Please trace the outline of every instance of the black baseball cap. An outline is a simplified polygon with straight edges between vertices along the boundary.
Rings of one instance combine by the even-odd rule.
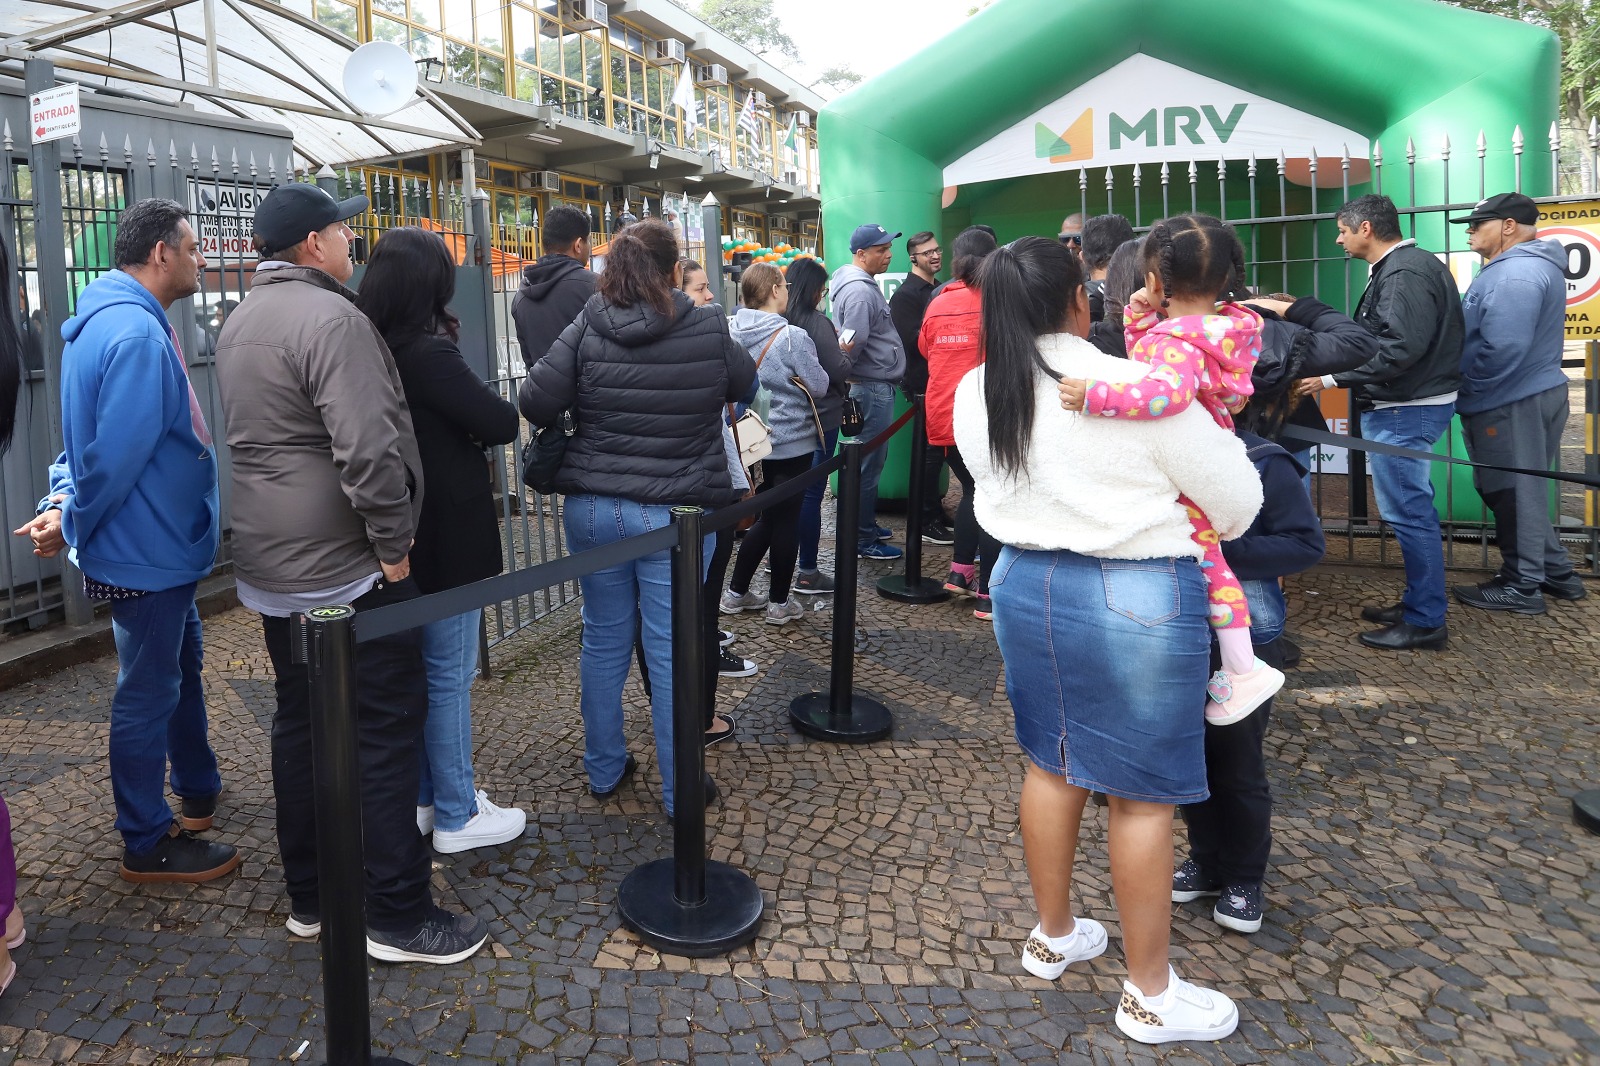
[[[319,231],[336,222],[347,220],[367,210],[370,202],[364,195],[337,201],[313,183],[290,183],[273,188],[257,207],[254,222],[254,232],[268,254],[296,246],[312,232]]]
[[[1539,218],[1538,207],[1532,199],[1523,194],[1512,192],[1491,196],[1477,203],[1471,213],[1463,217],[1448,219],[1452,224],[1469,224],[1491,220],[1509,219],[1525,225],[1537,225]]]

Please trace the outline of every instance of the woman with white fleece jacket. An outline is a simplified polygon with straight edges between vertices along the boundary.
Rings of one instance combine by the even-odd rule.
[[[1238,1025],[1238,1010],[1226,996],[1182,981],[1169,967],[1173,806],[1207,799],[1203,717],[1210,649],[1206,585],[1180,492],[1203,508],[1224,540],[1243,534],[1262,503],[1261,484],[1243,444],[1196,405],[1173,417],[1144,421],[1099,418],[1062,409],[1057,386],[1063,376],[1129,382],[1145,368],[1100,352],[1083,339],[1090,323],[1080,268],[1071,252],[1054,240],[1027,237],[992,253],[979,270],[986,363],[968,373],[956,390],[953,435],[974,481],[977,521],[1003,544],[989,586],[1017,739],[1030,762],[1019,802],[1023,847],[1040,920],[1021,949],[1024,969],[1048,980],[1106,950],[1107,936],[1099,922],[1073,914],[1071,886],[1081,814],[1091,790],[1108,795],[1111,874],[1129,976],[1114,1021],[1124,1033],[1141,1042],[1224,1038]]]
[[[783,272],[769,264],[756,264],[746,269],[740,282],[742,306],[732,318],[731,332],[757,362],[759,381],[771,394],[768,422],[772,451],[762,462],[763,482],[757,494],[766,492],[808,472],[822,433],[811,399],[826,394],[828,378],[819,361],[815,345],[805,330],[788,322],[782,313],[789,298]],[[726,614],[765,609],[767,623],[780,626],[804,614],[802,606],[789,598],[799,546],[799,521],[804,495],[797,495],[762,512],[742,542],[727,591],[719,607]],[[747,591],[757,567],[770,549],[771,578],[768,597]]]

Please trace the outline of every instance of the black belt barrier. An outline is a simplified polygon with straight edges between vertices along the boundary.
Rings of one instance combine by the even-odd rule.
[[[1600,475],[1522,468],[1477,462],[1452,456],[1373,441],[1363,438],[1341,435],[1289,424],[1281,433],[1282,438],[1373,453],[1480,469],[1487,469],[1583,485],[1600,490]]]

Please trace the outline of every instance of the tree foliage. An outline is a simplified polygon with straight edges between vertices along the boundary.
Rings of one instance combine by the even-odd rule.
[[[1445,0],[1455,6],[1524,21],[1550,29],[1557,34],[1561,45],[1561,109],[1564,124],[1586,129],[1591,117],[1600,114],[1600,25],[1595,21],[1600,15],[1600,4],[1590,0]]]
[[[847,64],[839,64],[825,70],[818,78],[818,82],[828,85],[838,90],[843,91],[860,83],[864,78]]]
[[[758,53],[775,51],[791,58],[798,58],[798,50],[793,40],[783,31],[778,17],[773,8],[773,0],[703,0],[698,13],[701,19],[733,40]]]

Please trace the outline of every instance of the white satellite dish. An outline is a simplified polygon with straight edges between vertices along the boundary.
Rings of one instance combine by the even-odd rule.
[[[358,47],[346,58],[343,71],[343,86],[346,97],[365,114],[375,117],[385,116],[400,110],[415,101],[418,78],[414,60],[404,48],[391,42],[373,41]]]

